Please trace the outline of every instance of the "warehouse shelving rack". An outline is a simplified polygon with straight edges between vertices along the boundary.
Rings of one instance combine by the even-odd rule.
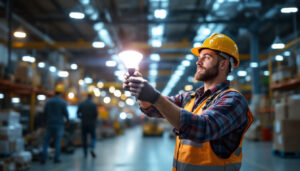
[[[4,79],[0,80],[0,91],[4,93],[8,93],[10,97],[12,97],[16,94],[17,95],[31,97],[30,104],[30,131],[33,131],[34,129],[34,117],[36,100],[36,96],[39,94],[43,94],[49,97],[51,97],[55,94],[54,93],[53,91],[44,90],[40,88],[29,85],[22,84],[20,83],[16,83],[9,80],[2,80]]]

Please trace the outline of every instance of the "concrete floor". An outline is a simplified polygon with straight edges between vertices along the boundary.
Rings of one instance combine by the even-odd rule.
[[[142,137],[142,132],[140,127],[135,127],[137,128],[128,129],[124,135],[119,136],[98,141],[96,148],[97,158],[93,160],[90,155],[87,159],[83,159],[82,149],[78,148],[73,155],[62,154],[62,163],[58,164],[53,164],[53,162],[49,161],[44,165],[34,162],[30,170],[35,171],[94,171],[166,171],[171,170],[172,164],[173,152],[175,143],[175,139],[169,138],[168,133],[165,133],[163,137]],[[287,159],[272,155],[272,143],[268,142],[254,142],[246,141],[243,150],[244,159],[241,171],[292,171],[300,170],[300,158],[295,159],[291,158]]]

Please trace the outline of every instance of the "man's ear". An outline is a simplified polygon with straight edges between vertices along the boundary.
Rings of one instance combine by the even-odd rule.
[[[229,65],[229,60],[223,60],[221,61],[219,66],[222,71],[225,71]]]

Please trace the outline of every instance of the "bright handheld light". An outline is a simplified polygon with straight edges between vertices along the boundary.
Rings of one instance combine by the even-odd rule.
[[[137,69],[140,62],[143,57],[144,56],[140,53],[136,51],[130,50],[126,50],[128,51],[124,51],[120,53],[119,52],[119,57],[124,64],[128,70],[129,74],[132,75],[134,74],[135,69]]]

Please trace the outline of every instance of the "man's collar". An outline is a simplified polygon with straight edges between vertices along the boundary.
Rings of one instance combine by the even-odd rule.
[[[218,84],[214,87],[210,89],[209,89],[205,92],[204,91],[204,86],[201,87],[196,90],[197,95],[201,95],[200,96],[204,94],[205,93],[206,93],[212,94],[221,89],[228,88],[229,88],[230,84],[230,81],[227,80],[223,82]]]

